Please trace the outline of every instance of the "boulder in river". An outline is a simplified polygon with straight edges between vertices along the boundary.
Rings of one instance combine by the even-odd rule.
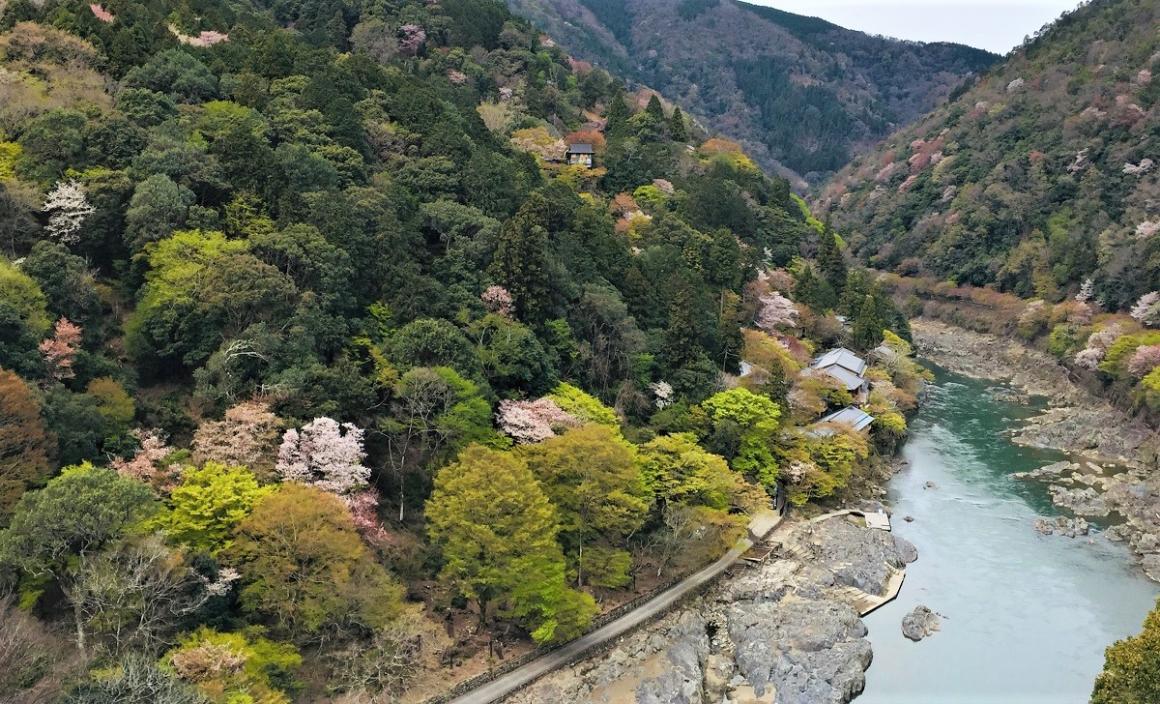
[[[901,624],[903,636],[913,641],[919,641],[938,630],[940,626],[940,619],[938,615],[926,606],[920,604],[904,617]]]

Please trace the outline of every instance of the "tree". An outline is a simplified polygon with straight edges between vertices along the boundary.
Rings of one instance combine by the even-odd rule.
[[[497,423],[501,430],[520,444],[541,442],[556,435],[565,429],[581,425],[581,421],[571,414],[564,411],[550,398],[545,397],[532,401],[502,400],[497,413]]]
[[[73,366],[82,338],[82,329],[62,316],[55,324],[52,337],[44,340],[39,344],[38,348],[42,356],[49,378],[56,381],[61,381],[75,376]]]
[[[410,322],[391,335],[385,346],[387,354],[393,362],[404,367],[451,367],[462,375],[478,378],[480,365],[470,340],[453,324],[447,320],[423,318]]]
[[[47,309],[60,316],[84,326],[90,336],[101,327],[102,304],[94,275],[85,259],[72,253],[62,244],[41,240],[35,244],[21,266],[21,270],[37,282],[46,299]]]
[[[147,244],[165,239],[185,223],[189,207],[196,201],[192,191],[174,182],[164,174],[155,174],[138,183],[125,214],[125,243],[133,252],[140,251]]]
[[[657,95],[654,92],[650,97],[645,109],[646,114],[650,116],[657,125],[663,125],[666,118],[663,107]]]
[[[278,686],[292,681],[303,660],[293,645],[271,641],[265,638],[243,632],[225,633],[203,626],[182,638],[178,646],[167,652],[161,661],[181,680],[194,686],[215,704],[230,704],[234,702],[261,702],[265,704],[289,704],[290,699]]]
[[[217,79],[207,67],[190,54],[178,49],[171,49],[153,55],[145,64],[132,69],[125,77],[124,81],[127,86],[146,89],[172,95],[180,101],[189,103],[200,102],[214,97],[217,93]]]
[[[735,504],[743,489],[743,482],[722,457],[708,452],[698,445],[695,434],[679,433],[657,437],[640,447],[641,470],[645,483],[654,495],[657,507],[663,510],[670,505],[699,506],[725,511]]]
[[[674,107],[672,114],[669,120],[669,137],[675,142],[680,143],[684,143],[688,141],[688,132],[685,123],[684,117],[679,107]]]
[[[548,222],[549,202],[541,195],[537,193],[529,197],[512,218],[505,222],[501,230],[490,272],[493,278],[510,292],[516,314],[523,321],[533,326],[542,323],[546,318],[552,302],[553,289],[550,277]]]
[[[99,676],[95,675],[75,687],[61,700],[62,704],[208,704],[208,700],[195,690],[181,682],[172,674],[163,670],[150,658],[144,655],[135,654],[121,660],[113,670]]]
[[[31,389],[13,372],[0,369],[0,526],[6,525],[16,503],[25,492],[38,486],[49,477],[52,468],[49,460],[53,443],[47,434],[40,412],[40,406]]]
[[[823,276],[837,294],[841,294],[846,284],[848,274],[846,264],[838,243],[837,236],[827,224],[820,236],[820,249],[818,255],[818,263]]]
[[[702,405],[713,424],[713,436],[711,444],[729,459],[731,467],[738,472],[756,479],[771,492],[775,490],[778,473],[778,466],[771,448],[774,442],[781,412],[779,406],[770,399],[753,393],[743,388],[735,388],[717,394],[706,400]]]
[[[57,580],[67,595],[77,584],[78,570],[85,567],[87,558],[152,515],[157,509],[150,490],[142,484],[121,477],[112,471],[85,464],[64,469],[41,490],[24,494],[16,505],[7,531],[0,533],[0,566],[9,566],[36,581]],[[73,600],[77,646],[82,652],[86,650],[85,618],[80,602]]]
[[[80,231],[86,219],[95,212],[95,208],[89,203],[81,185],[76,180],[58,181],[42,206],[42,210],[50,214],[47,229],[49,235],[62,244],[75,244],[80,238]]]
[[[171,493],[169,498],[170,510],[161,516],[158,522],[169,538],[196,551],[216,552],[229,548],[231,536],[236,525],[248,515],[259,500],[270,492],[270,488],[260,487],[252,472],[241,466],[228,466],[214,462],[207,462],[201,469],[189,468],[182,473],[182,481]]]
[[[1097,678],[1091,698],[1092,704],[1143,704],[1147,702],[1160,701],[1160,604],[1147,615],[1141,634],[1118,641],[1106,649],[1104,670]]]
[[[882,342],[885,325],[879,314],[880,305],[873,295],[866,295],[853,325],[852,334],[852,343],[857,349],[869,351]]]
[[[391,409],[391,417],[382,421],[380,427],[388,442],[388,459],[399,484],[399,520],[403,521],[405,504],[407,475],[422,469],[431,471],[461,448],[473,442],[489,443],[497,439],[491,425],[491,408],[478,386],[447,367],[421,367],[407,371],[395,386],[395,399]],[[429,488],[425,473],[420,493],[425,496]]]
[[[619,437],[618,432],[605,426],[587,425],[535,445],[525,445],[520,452],[556,508],[560,524],[560,539],[566,554],[576,565],[578,586],[589,582],[603,586],[623,586],[628,580],[627,565],[622,562],[610,569],[600,571],[595,563],[588,574],[585,551],[587,547],[601,557],[611,557],[610,552],[620,552],[624,540],[640,528],[647,519],[651,498],[642,476],[633,447]]]
[[[597,610],[590,596],[573,592],[565,586],[564,559],[556,539],[558,529],[555,510],[526,463],[514,455],[474,445],[466,448],[455,462],[443,468],[436,477],[434,491],[427,505],[428,532],[433,544],[439,548],[443,564],[440,577],[454,594],[477,604],[481,625],[493,617],[493,606],[500,618],[515,618],[527,624],[537,642],[564,640],[580,633]]]
[[[166,643],[181,621],[195,612],[212,596],[221,596],[229,591],[234,574],[224,571],[220,581],[211,582],[194,571],[186,562],[182,554],[168,549],[156,535],[120,541],[98,553],[81,558],[73,578],[64,587],[78,619],[78,632],[84,632],[86,639],[97,642],[113,656],[122,656],[131,651],[149,652]]]
[[[503,394],[521,393],[536,396],[548,391],[558,381],[547,354],[537,336],[526,326],[492,313],[471,326],[470,332],[478,341],[477,353],[489,385],[497,392]]]
[[[274,470],[284,422],[271,412],[267,404],[255,401],[246,401],[227,409],[222,421],[204,421],[195,431],[192,444],[194,462],[202,463],[212,461],[227,465],[239,465],[250,468],[259,478],[269,478]]]
[[[0,258],[0,368],[23,372],[31,376],[40,372],[37,344],[53,325],[46,306],[46,299],[35,280],[5,259]]]
[[[773,291],[760,297],[758,310],[754,322],[757,327],[770,333],[774,333],[785,327],[796,327],[798,312],[794,303],[776,291]]]
[[[1141,296],[1133,306],[1130,313],[1132,317],[1146,327],[1160,327],[1160,292],[1152,291]]]
[[[370,475],[370,469],[362,464],[366,456],[363,446],[364,431],[349,423],[341,424],[331,418],[321,417],[302,427],[301,431],[292,428],[286,431],[279,449],[276,471],[283,481],[307,484],[335,494],[348,494],[366,486]]]
[[[233,545],[221,555],[225,562],[237,568],[242,578],[240,601],[243,610],[268,622],[277,631],[307,642],[327,637],[369,633],[391,621],[401,610],[402,589],[380,564],[376,563],[360,538],[341,499],[312,487],[291,483],[262,498],[235,530]]]

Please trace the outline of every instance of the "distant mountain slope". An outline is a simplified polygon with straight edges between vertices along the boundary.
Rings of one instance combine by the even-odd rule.
[[[845,165],[853,155],[938,105],[968,74],[986,69],[999,58],[991,53],[955,44],[925,44],[874,37],[817,19],[729,0],[510,0],[508,5],[546,29],[555,39],[576,55],[653,87],[706,121],[709,126],[739,140],[768,167],[780,165],[815,182]]]
[[[1160,81],[1151,77],[1160,64],[1160,4],[1152,0],[1098,0],[1068,15],[954,101],[895,136],[832,179],[818,203],[849,240],[854,250],[877,266],[908,272],[918,269],[973,285],[993,284],[1021,295],[1058,299],[1091,276],[1098,296],[1111,308],[1122,308],[1146,292],[1160,288],[1160,118]]]

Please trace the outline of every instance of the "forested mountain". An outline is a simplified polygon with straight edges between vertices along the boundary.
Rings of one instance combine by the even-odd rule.
[[[894,136],[838,174],[822,192],[818,206],[846,237],[852,251],[879,268],[910,274],[923,272],[964,284],[991,285],[1021,296],[1055,302],[1077,292],[1087,279],[1094,285],[1094,297],[1108,310],[1123,310],[1160,285],[1160,80],[1152,78],[1160,60],[1159,5],[1146,0],[1096,0],[1065,16],[951,102]]]
[[[151,704],[419,701],[491,666],[495,658],[570,639],[605,611],[720,556],[778,490],[797,503],[840,495],[867,481],[905,432],[922,373],[908,358],[907,321],[779,178],[766,177],[736,143],[704,134],[654,96],[645,105],[616,78],[576,62],[495,0],[301,2],[10,0],[0,16],[0,700],[8,703]],[[838,344],[872,356],[859,401],[876,419],[868,434],[839,424],[809,431],[820,416],[856,402],[845,382],[809,367],[814,353]]]
[[[784,168],[815,183],[847,164],[852,156],[937,106],[966,76],[987,69],[998,57],[987,52],[955,44],[903,42],[848,30],[824,21],[734,0],[508,0],[509,6],[546,29],[553,39],[580,57],[652,87],[688,109],[710,127],[738,140],[768,169]]]

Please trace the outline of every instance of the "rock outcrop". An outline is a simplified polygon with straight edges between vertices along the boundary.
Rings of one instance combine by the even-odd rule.
[[[902,632],[905,637],[913,641],[919,641],[940,629],[940,617],[925,605],[917,606],[903,618],[901,625]]]
[[[804,523],[783,530],[782,547],[762,566],[737,566],[735,575],[661,620],[623,639],[611,650],[554,673],[506,700],[512,704],[567,702],[671,704],[845,704],[862,691],[872,654],[866,628],[850,600],[854,589],[881,595],[892,571],[918,558],[914,545],[889,533],[867,528],[842,516],[813,524]]]

